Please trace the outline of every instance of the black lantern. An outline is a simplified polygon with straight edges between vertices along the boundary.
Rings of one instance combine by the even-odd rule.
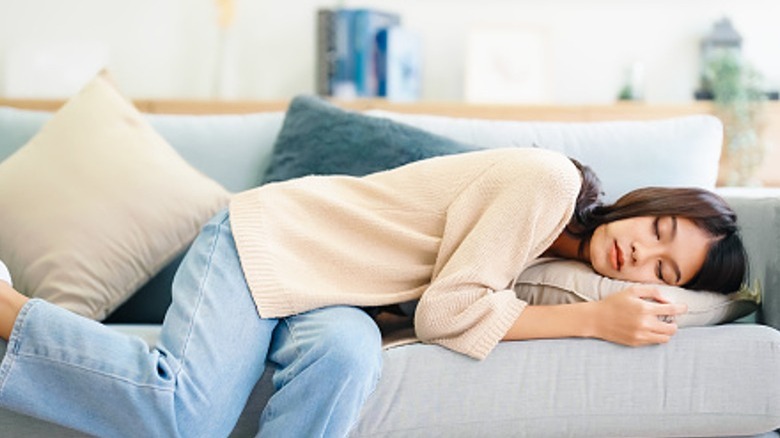
[[[713,98],[711,86],[707,83],[705,70],[709,64],[714,58],[728,54],[738,60],[741,55],[742,37],[736,30],[729,19],[725,17],[715,23],[710,33],[703,38],[701,42],[700,75],[702,81],[700,89],[695,92],[696,99],[704,100]]]
[[[712,55],[720,53],[724,51],[730,51],[737,55],[741,53],[742,40],[741,36],[732,25],[728,18],[724,18],[714,24],[712,31],[701,41],[702,61],[709,60]]]

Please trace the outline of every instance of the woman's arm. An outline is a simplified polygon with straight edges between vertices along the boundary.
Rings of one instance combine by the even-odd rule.
[[[415,314],[415,333],[422,342],[434,343],[478,359],[484,359],[523,312],[526,303],[518,299],[510,285],[520,269],[541,254],[559,235],[571,218],[580,183],[579,175],[574,165],[565,156],[536,149],[504,150],[503,155],[489,155],[490,161],[482,163],[482,172],[465,186],[448,207],[431,283],[420,298]]]
[[[677,329],[677,324],[660,321],[659,316],[676,315],[687,312],[685,304],[669,304],[653,286],[634,286],[600,301],[546,306],[527,306],[507,333],[503,340],[518,340],[575,337],[586,337],[597,338],[629,346],[638,346],[663,343],[668,342]]]

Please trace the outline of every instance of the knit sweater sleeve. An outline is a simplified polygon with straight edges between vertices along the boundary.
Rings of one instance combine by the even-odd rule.
[[[580,184],[579,173],[567,157],[543,150],[527,149],[506,156],[488,167],[462,190],[447,209],[445,227],[431,283],[420,299],[415,316],[416,335],[424,342],[435,343],[477,359],[484,359],[504,336],[527,304],[518,299],[511,288],[514,279],[529,262],[540,255],[561,233],[571,217]]]

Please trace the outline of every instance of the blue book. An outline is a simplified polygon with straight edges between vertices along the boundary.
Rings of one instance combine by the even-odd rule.
[[[399,14],[371,9],[355,9],[353,20],[353,45],[355,81],[355,85],[357,96],[364,97],[373,97],[378,96],[378,81],[376,75],[376,58],[377,54],[376,39],[377,34],[383,29],[400,25],[401,20]]]
[[[316,80],[315,85],[317,94],[324,96],[328,96],[332,95],[332,81],[335,71],[336,54],[335,39],[335,12],[329,9],[317,9],[316,60]]]
[[[317,10],[316,37],[316,89],[318,94],[325,96],[334,96],[342,98],[350,98],[355,97],[354,70],[354,59],[352,47],[353,11],[346,9],[327,9],[323,8]]]
[[[378,87],[378,96],[397,101],[414,101],[419,99],[421,95],[421,83],[422,51],[421,38],[417,33],[399,26],[396,26],[380,30],[376,37],[377,49],[377,56],[376,60]]]
[[[331,73],[330,87],[330,95],[338,98],[347,99],[353,98],[357,95],[355,77],[355,59],[353,45],[354,24],[355,10],[341,8],[333,11],[333,52],[333,69]]]

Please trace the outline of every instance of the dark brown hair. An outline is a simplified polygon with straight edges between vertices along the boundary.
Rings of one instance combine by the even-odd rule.
[[[648,187],[634,190],[626,194],[610,205],[604,205],[600,199],[600,183],[594,172],[590,168],[572,160],[582,174],[583,182],[577,201],[574,215],[567,228],[567,232],[581,239],[580,250],[584,250],[597,226],[611,222],[641,216],[674,216],[687,218],[715,239],[708,251],[702,268],[683,288],[712,291],[726,294],[736,291],[746,281],[748,266],[748,258],[742,241],[739,235],[736,214],[720,196],[707,190],[696,188]]]

